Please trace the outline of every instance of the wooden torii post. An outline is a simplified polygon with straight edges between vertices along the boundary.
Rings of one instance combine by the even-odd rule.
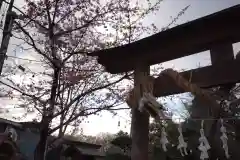
[[[150,72],[150,66],[147,66],[149,65],[143,63],[139,63],[135,68],[134,73],[134,98],[130,100],[134,101],[133,105],[131,106],[132,110],[131,132],[132,142],[131,159],[136,160],[147,160],[148,158],[148,144],[149,138],[148,140],[149,128],[149,115],[145,112],[140,112],[138,108],[138,105],[140,100],[143,95],[144,92],[151,92],[150,88],[149,87],[149,80],[148,80]],[[145,137],[144,139],[141,137]]]
[[[137,108],[138,102],[143,93],[147,91],[153,94],[153,96],[158,97],[184,92],[186,92],[186,88],[180,87],[168,76],[160,76],[153,80],[153,90],[148,90],[149,66],[160,63],[205,51],[210,49],[212,64],[213,65],[180,73],[181,76],[186,79],[191,79],[191,83],[195,84],[202,88],[207,88],[234,83],[240,82],[240,75],[235,73],[233,70],[240,69],[239,61],[233,59],[232,44],[240,41],[240,23],[237,23],[236,19],[240,19],[240,5],[235,6],[207,16],[178,26],[143,39],[123,46],[98,51],[88,54],[91,56],[98,56],[98,62],[104,66],[108,72],[113,74],[122,73],[134,70],[134,101],[132,105],[132,160],[148,160],[148,134],[149,118],[148,114],[139,112]],[[226,61],[231,62],[227,64]]]

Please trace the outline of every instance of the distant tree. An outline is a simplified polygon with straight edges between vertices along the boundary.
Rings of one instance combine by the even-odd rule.
[[[127,132],[119,131],[115,136],[115,138],[111,141],[111,145],[112,144],[122,149],[124,153],[128,154],[131,149],[131,144],[132,142],[130,137],[128,133]]]
[[[175,159],[173,158],[179,157],[180,153],[176,148],[176,147],[178,144],[178,138],[179,134],[177,129],[178,125],[172,121],[160,122],[152,121],[154,122],[150,123],[149,144],[149,154],[150,158],[154,160],[157,159],[166,159],[167,157],[170,158]],[[168,140],[169,140],[169,144],[167,145],[168,151],[166,152],[163,151],[160,143],[161,133],[162,127],[164,127],[166,131]]]
[[[128,134],[128,133],[121,131],[120,131],[114,135],[114,139],[111,140],[109,145],[106,151],[106,160],[126,160],[131,159],[130,157],[131,143],[131,139]]]
[[[129,136],[129,134],[128,133],[121,130],[115,134],[116,137],[125,136]]]

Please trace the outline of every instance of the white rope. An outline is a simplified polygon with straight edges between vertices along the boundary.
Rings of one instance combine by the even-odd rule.
[[[164,127],[162,127],[161,136],[160,141],[163,151],[166,152],[167,151],[167,147],[166,146],[169,142],[167,138],[167,134]]]
[[[235,117],[221,118],[186,118],[187,121],[191,120],[196,121],[202,121],[202,120],[206,121],[210,121],[221,120],[221,119],[226,120],[240,120],[240,116],[233,116]],[[161,118],[158,120],[169,121],[167,120],[171,121],[174,119],[171,118]],[[173,118],[176,120],[184,120],[184,118]]]
[[[179,143],[177,147],[178,151],[179,149],[182,156],[188,155],[187,150],[187,144],[184,140],[184,138],[182,132],[181,123],[178,128],[179,134],[179,138],[178,136]]]
[[[226,129],[223,124],[223,119],[219,120],[221,121],[221,126],[220,131],[222,134],[223,135],[219,138],[222,140],[223,148],[224,149],[226,158],[228,159],[230,156],[228,152],[228,143],[227,145],[228,138],[226,133]]]
[[[208,151],[211,147],[210,146],[207,139],[204,134],[203,123],[204,125],[204,120],[202,120],[201,125],[200,133],[201,137],[199,139],[200,144],[198,148],[201,152],[200,157],[201,160],[207,159],[209,158]]]

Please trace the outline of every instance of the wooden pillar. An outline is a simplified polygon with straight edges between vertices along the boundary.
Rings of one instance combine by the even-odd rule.
[[[224,64],[231,63],[234,59],[234,53],[232,43],[221,43],[213,47],[210,51],[212,65],[221,64],[226,63]],[[220,90],[229,94],[229,90],[234,86],[235,86],[235,83],[230,83],[232,84],[227,84],[223,86],[221,86]]]
[[[217,45],[210,49],[211,61],[213,66],[214,65],[220,63],[225,63],[223,62],[234,60],[234,56],[232,44],[230,43],[223,43],[218,45]]]
[[[232,63],[230,62],[234,60],[234,54],[233,50],[232,43],[221,43],[217,45],[210,49],[211,61],[213,66],[214,65],[224,63]],[[211,151],[211,156],[210,154],[211,159],[209,160],[213,160],[216,159],[220,156],[219,152],[220,152],[219,146],[221,146],[221,143],[220,143],[218,138],[220,135],[217,123],[217,121],[215,121],[211,126],[209,133],[207,133],[209,136],[209,142],[211,143],[212,147],[210,151]],[[232,86],[236,84],[227,84],[223,86],[222,85],[220,89],[220,90],[224,90],[222,91],[227,93],[222,93],[229,95],[229,91]],[[221,118],[219,117],[213,117],[216,118]],[[221,72],[220,70],[219,72]],[[218,116],[220,116],[219,114]]]
[[[139,101],[142,96],[143,92],[147,90],[148,80],[147,81],[150,71],[150,67],[146,65],[142,64],[140,64],[135,68],[134,73],[134,97],[133,101],[134,101],[132,108],[132,116],[131,129],[132,143],[131,156],[131,160],[148,160],[148,156],[149,130],[149,116],[147,112],[140,112],[138,109],[138,105]]]

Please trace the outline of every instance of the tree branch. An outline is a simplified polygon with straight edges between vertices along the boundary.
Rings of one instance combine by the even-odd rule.
[[[63,20],[72,13],[73,13],[74,9],[75,11],[79,6],[78,4],[77,6],[68,12],[59,19],[56,23],[57,24]]]
[[[45,0],[46,9],[48,20],[49,28],[47,29],[50,29],[50,31],[53,26],[51,25],[53,25],[52,22],[50,14],[50,10],[49,12],[50,8],[50,4],[49,0]]]
[[[26,36],[27,34],[27,36],[31,41],[32,44],[28,44],[33,46],[32,47],[38,52],[38,53],[44,57],[50,62],[53,64],[54,64],[51,58],[49,57],[45,54],[38,48],[37,47],[35,43],[33,38],[30,36],[29,32],[26,31],[19,23],[15,21],[15,23],[22,31]]]
[[[60,32],[56,33],[54,36],[57,38],[64,35],[75,31],[80,30],[87,27],[99,17],[103,16],[103,15],[108,13],[114,10],[115,9],[111,9],[111,10],[104,12],[100,14],[95,15],[92,19],[88,21],[84,24],[83,25],[76,28]]]
[[[97,16],[95,17],[94,18],[83,25],[79,27],[72,29],[60,32],[56,33],[54,36],[57,38],[69,33],[79,30],[80,30],[89,26],[95,19],[96,17],[97,19]]]
[[[81,51],[76,51],[71,53],[65,58],[64,58],[62,63],[64,64],[66,61],[74,55],[79,54],[87,54],[87,52]]]
[[[65,105],[65,109],[58,113],[53,116],[55,117],[59,116],[59,115],[64,113],[66,109],[70,107],[72,105],[79,99],[82,97],[87,95],[98,90],[106,88],[114,84],[118,83],[127,77],[128,77],[128,75],[124,75],[123,77],[113,82],[106,85],[90,89],[85,92],[84,92],[80,94],[76,97],[66,106]]]
[[[82,111],[76,115],[71,119],[69,119],[62,124],[62,125],[66,125],[70,123],[75,120],[81,116],[87,116],[98,113],[99,112],[105,110],[110,110],[111,107],[115,107],[112,105],[108,106],[95,108],[89,108],[85,110]],[[51,134],[60,128],[61,127],[60,125],[54,128],[49,131],[49,134]],[[93,110],[96,109],[95,111],[85,114],[86,111],[89,110]],[[130,109],[128,108],[123,108],[126,109]],[[117,110],[123,109],[121,108]],[[113,109],[116,110],[118,109]]]
[[[58,4],[59,0],[55,0],[55,5],[54,9],[55,7],[54,12],[52,22],[55,23],[56,14],[58,6]]]
[[[26,93],[21,90],[16,88],[1,81],[0,82],[0,83],[18,92],[25,96],[27,96],[31,98],[40,102],[40,103],[45,104],[45,101],[44,101],[37,97],[33,95],[29,94]]]
[[[19,9],[18,7],[15,6],[12,7],[21,13],[25,18],[28,18],[30,20],[28,23],[30,23],[32,21],[41,27],[44,28],[46,30],[48,29],[42,25],[38,22],[36,20],[34,20],[34,18],[29,17],[28,15],[25,14],[25,13]],[[7,1],[7,0],[1,0],[4,1],[5,3],[10,4],[10,2]],[[36,18],[36,17],[35,18]]]

